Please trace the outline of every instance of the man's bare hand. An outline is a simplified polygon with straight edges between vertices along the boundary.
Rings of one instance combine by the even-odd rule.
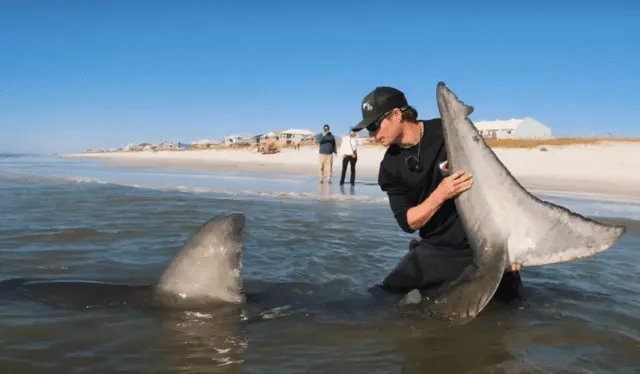
[[[456,197],[461,193],[471,188],[472,184],[472,175],[462,171],[458,171],[453,174],[443,179],[437,188],[435,192],[441,195],[444,200],[450,199]]]
[[[510,271],[512,272],[519,271],[523,268],[522,267],[520,264],[512,264],[509,270]]]

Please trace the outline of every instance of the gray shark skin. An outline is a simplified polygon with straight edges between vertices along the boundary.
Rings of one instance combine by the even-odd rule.
[[[86,308],[132,306],[148,309],[195,309],[226,305],[239,305],[245,303],[245,296],[242,289],[242,273],[243,240],[245,217],[242,213],[230,213],[215,217],[203,224],[181,249],[155,284],[145,285],[128,285],[104,282],[61,280],[42,280],[14,279],[2,281],[0,291],[16,289],[19,294],[39,301],[57,306]]]
[[[138,285],[86,280],[65,280],[12,278],[0,281],[0,297],[33,301],[56,308],[84,310],[111,308],[129,308],[160,314],[190,310],[215,311],[216,316],[224,315],[250,322],[262,321],[288,315],[307,316],[317,314],[342,314],[372,317],[378,313],[412,312],[416,309],[414,303],[405,308],[406,303],[399,302],[402,296],[389,294],[374,287],[364,294],[355,293],[344,297],[336,298],[335,291],[329,286],[301,283],[270,283],[258,281],[243,282],[242,275],[244,242],[245,216],[241,213],[231,213],[214,217],[200,227],[179,251],[155,283]],[[508,285],[504,294],[508,300],[512,298]],[[505,284],[518,285],[519,278]],[[505,300],[499,291],[495,299]]]
[[[191,308],[218,302],[240,304],[246,302],[242,289],[242,276],[244,241],[245,216],[241,213],[229,213],[212,219],[205,223],[185,245],[162,275],[154,290],[154,299],[166,307]]]
[[[474,252],[474,263],[468,267],[458,279],[424,295],[420,301],[431,315],[464,323],[469,321],[482,311],[495,293],[505,271],[513,264],[519,264],[523,267],[547,265],[568,262],[592,256],[607,249],[625,233],[625,226],[602,224],[572,212],[565,208],[539,200],[522,187],[488,146],[468,117],[474,108],[465,104],[441,81],[436,88],[437,102],[441,118],[450,171],[464,170],[473,176],[473,186],[455,198],[455,204],[463,223],[470,244]]]
[[[230,213],[214,217],[201,226],[178,252],[155,283],[139,285],[86,280],[63,280],[14,278],[0,281],[0,295],[21,300],[26,299],[57,308],[83,310],[111,308],[130,308],[155,313],[190,310],[213,311],[217,314],[245,315],[247,321],[258,321],[281,317],[283,313],[305,315],[309,313],[363,313],[372,314],[372,309],[383,313],[397,306],[398,298],[394,295],[375,293],[336,299],[334,290],[323,291],[325,286],[300,283],[283,283],[249,282],[248,290],[242,279],[245,220],[243,213]]]

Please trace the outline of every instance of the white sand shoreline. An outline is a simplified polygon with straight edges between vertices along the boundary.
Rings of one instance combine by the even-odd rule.
[[[565,193],[576,195],[610,198],[636,201],[640,199],[640,170],[640,143],[619,143],[554,147],[545,147],[549,150],[545,152],[535,149],[515,149],[498,148],[493,151],[521,184],[529,190]],[[233,171],[256,172],[279,174],[299,174],[318,175],[319,159],[316,148],[305,147],[299,150],[285,149],[280,153],[272,155],[263,155],[247,150],[213,150],[100,153],[60,155],[59,157],[97,159],[110,166],[121,167],[210,171]],[[357,179],[376,180],[379,163],[384,154],[385,149],[374,147],[361,147],[356,168]],[[333,181],[338,182],[342,166],[340,154],[333,161]],[[347,170],[347,181],[350,174]]]

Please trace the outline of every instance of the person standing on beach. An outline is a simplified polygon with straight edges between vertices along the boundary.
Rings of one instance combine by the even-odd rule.
[[[419,120],[417,110],[408,104],[403,91],[390,87],[377,87],[365,96],[361,104],[362,121],[352,128],[357,132],[366,128],[371,136],[387,148],[379,167],[378,184],[387,195],[392,213],[400,228],[407,233],[419,232],[420,240],[411,240],[409,251],[377,287],[392,294],[405,294],[414,289],[422,291],[456,279],[467,265],[472,264],[474,257],[461,220],[455,207],[454,198],[472,187],[472,176],[464,171],[458,171],[449,175],[447,165],[447,152],[444,142],[441,119]],[[505,274],[496,296],[510,298],[516,295],[521,284],[517,265],[513,265],[510,272]]]
[[[319,142],[320,167],[319,174],[319,182],[323,183],[325,175],[326,174],[328,178],[328,183],[331,184],[332,182],[333,158],[333,154],[337,154],[337,149],[335,139],[333,135],[330,131],[330,128],[328,124],[323,125],[323,132]]]
[[[358,133],[351,128],[350,133],[342,138],[340,149],[340,153],[342,156],[342,168],[340,181],[340,185],[343,185],[345,180],[347,165],[350,165],[350,184],[353,186],[355,183],[355,178],[356,170],[355,168],[357,160],[357,149],[358,143],[355,139]]]

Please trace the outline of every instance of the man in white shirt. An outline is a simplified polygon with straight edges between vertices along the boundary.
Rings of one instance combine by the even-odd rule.
[[[350,184],[353,186],[355,183],[355,168],[357,160],[357,149],[358,143],[355,137],[357,136],[357,132],[350,128],[350,133],[342,138],[342,141],[340,147],[340,153],[342,156],[342,170],[341,174],[340,185],[343,185],[345,180],[346,172],[347,165],[350,164],[351,168],[351,173]]]

